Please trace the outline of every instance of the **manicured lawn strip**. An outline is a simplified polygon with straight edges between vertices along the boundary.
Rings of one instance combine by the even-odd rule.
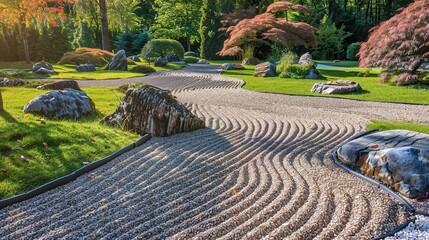
[[[319,70],[325,78],[321,80],[293,79],[276,77],[270,78],[263,78],[253,77],[254,66],[245,66],[246,70],[231,70],[221,72],[225,76],[243,79],[246,83],[244,88],[248,90],[294,95],[317,96],[323,97],[342,98],[369,101],[406,103],[421,104],[429,104],[429,91],[426,89],[414,89],[406,87],[399,87],[388,84],[381,84],[377,75],[380,69],[373,69],[367,77],[357,77],[366,69],[354,68],[321,68]],[[358,82],[364,90],[356,93],[346,94],[324,95],[310,92],[313,84],[318,82],[339,80],[344,79]]]
[[[372,130],[377,129],[381,131],[391,130],[400,129],[414,131],[429,134],[429,125],[422,124],[418,124],[407,122],[394,122],[386,121],[372,120],[371,123],[366,126],[367,130]]]
[[[82,89],[94,100],[98,113],[77,121],[45,119],[46,125],[39,122],[40,117],[35,115],[22,113],[22,107],[34,97],[44,92],[35,89],[23,88],[1,88],[6,112],[0,113],[0,198],[6,198],[32,189],[54,179],[66,175],[83,166],[83,162],[90,162],[98,160],[125,146],[138,139],[138,135],[116,129],[100,124],[99,120],[104,116],[113,112],[117,106],[122,93],[116,91],[115,88],[99,87]],[[25,162],[20,159],[21,155],[25,156],[30,162]],[[48,143],[48,147],[43,146],[43,142]]]
[[[315,62],[319,64],[323,64],[331,66],[345,67],[350,68],[357,68],[359,66],[359,62],[357,61],[345,61],[337,62],[329,61],[315,60]]]

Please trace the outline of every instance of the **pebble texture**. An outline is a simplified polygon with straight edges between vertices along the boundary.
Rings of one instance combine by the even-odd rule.
[[[205,121],[207,128],[166,138],[155,138],[94,171],[68,184],[24,202],[0,210],[0,236],[10,239],[25,238],[82,238],[127,239],[131,238],[152,239],[332,239],[368,239],[386,232],[409,218],[391,197],[370,184],[339,169],[331,159],[332,148],[362,129],[371,118],[405,120],[409,117],[418,122],[428,122],[425,106],[376,103],[258,93],[241,90],[242,81],[219,76],[220,67],[191,65],[180,71],[158,73],[141,79],[172,91],[196,115]]]
[[[95,111],[95,106],[92,100],[87,96],[85,92],[80,91],[72,89],[66,89],[64,90],[55,90],[42,95],[38,96],[25,105],[23,109],[24,113],[36,113],[48,117],[56,118],[77,119],[83,116],[83,115],[87,115]]]

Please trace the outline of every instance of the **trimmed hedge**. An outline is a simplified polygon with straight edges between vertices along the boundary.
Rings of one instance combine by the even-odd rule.
[[[358,42],[354,43],[353,43],[349,45],[348,44],[347,51],[347,59],[355,61],[359,59],[358,58],[356,55],[360,49],[360,43]]]
[[[160,57],[164,58],[168,54],[175,54],[181,58],[185,57],[184,56],[185,51],[183,47],[178,41],[169,39],[153,39],[146,43],[142,50],[142,58],[149,62],[153,62],[156,58]]]
[[[185,55],[184,60],[187,64],[188,63],[198,63],[198,62],[200,59],[198,57],[186,56]]]
[[[193,57],[197,57],[198,59],[199,55],[197,53],[190,51],[185,53],[184,54],[185,58],[187,56]]]
[[[78,48],[74,51],[68,52],[64,54],[64,55],[58,63],[59,64],[72,64],[76,65],[87,64],[92,64],[98,67],[100,67],[104,66],[110,62],[114,55],[114,54],[110,52],[104,50],[91,48]]]
[[[157,71],[153,68],[149,66],[142,65],[138,65],[133,67],[129,70],[132,72],[141,73],[150,73],[155,72]]]

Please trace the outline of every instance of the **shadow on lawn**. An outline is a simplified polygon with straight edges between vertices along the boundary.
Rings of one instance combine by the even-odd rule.
[[[11,123],[17,123],[16,119],[9,113],[6,111],[1,111],[0,114],[0,118],[3,118],[6,122]]]

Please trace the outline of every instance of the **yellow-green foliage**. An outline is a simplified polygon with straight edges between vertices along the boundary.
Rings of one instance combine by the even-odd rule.
[[[91,48],[78,48],[74,51],[73,51],[65,53],[61,60],[57,63],[60,64],[72,64],[76,65],[85,64],[94,64],[95,66],[100,67],[105,65],[113,58],[114,54],[110,52],[104,50]]]

